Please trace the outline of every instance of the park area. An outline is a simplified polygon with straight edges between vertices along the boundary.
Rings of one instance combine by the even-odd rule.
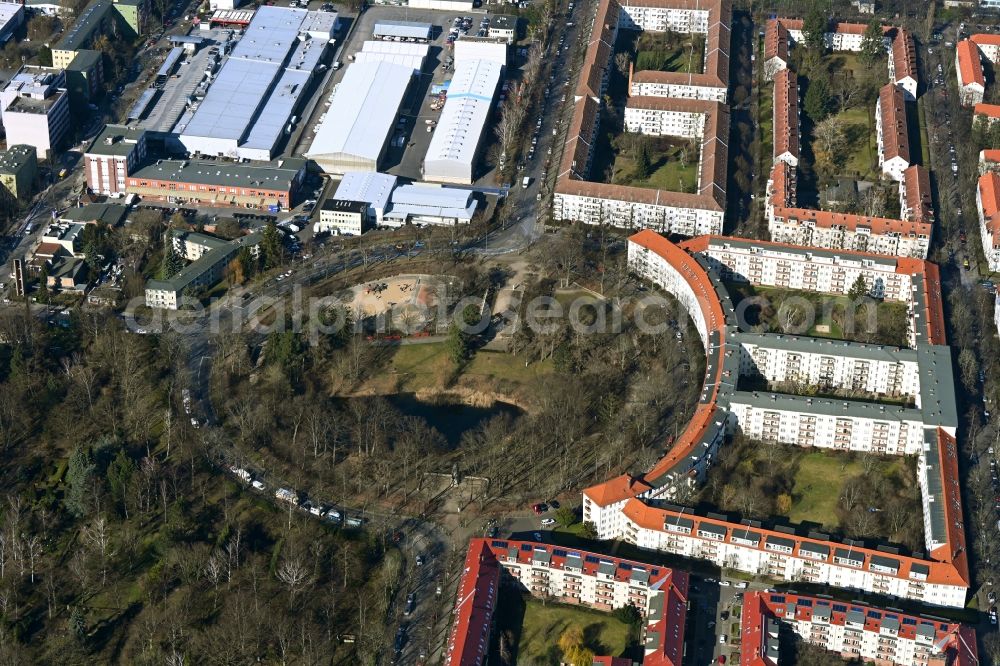
[[[850,537],[888,539],[917,551],[923,547],[922,513],[915,458],[823,450],[781,444],[757,442],[739,437],[721,450],[718,462],[710,472],[708,482],[697,499],[704,505],[752,518],[782,516],[795,525],[806,524],[832,533]]]
[[[644,31],[639,34],[634,43],[635,54],[634,67],[636,71],[650,70],[654,71],[692,73],[702,73],[704,69],[705,36],[700,34],[685,34],[673,32],[652,32]]]
[[[850,297],[751,285],[745,283],[727,282],[726,285],[739,315],[741,329],[753,332],[777,332],[807,336],[904,347],[908,345],[908,318],[905,304],[866,298],[864,304],[852,311]],[[754,301],[741,307],[741,303],[749,298]]]
[[[501,598],[498,615],[502,642],[507,640],[516,645],[516,663],[543,666],[557,666],[567,662],[568,650],[581,650],[575,655],[598,656],[621,656],[635,644],[634,629],[613,614],[582,607],[542,601],[538,599],[505,593]]]
[[[612,139],[610,146],[613,156],[610,179],[610,184],[687,193],[694,193],[697,189],[699,164],[699,148],[694,142],[670,137],[653,137],[630,133],[624,133]]]

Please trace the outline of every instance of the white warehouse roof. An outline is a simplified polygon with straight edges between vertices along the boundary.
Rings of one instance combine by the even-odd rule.
[[[416,73],[420,71],[429,52],[430,47],[427,43],[397,42],[371,40],[363,42],[362,50],[355,54],[355,62],[386,62],[411,67]]]
[[[256,13],[245,33],[224,63],[202,102],[190,118],[182,121],[175,129],[181,136],[181,141],[190,152],[268,160],[281,135],[281,131],[306,88],[326,45],[323,40],[299,39],[300,29],[309,14],[304,10],[263,6]]]
[[[434,181],[465,183],[472,183],[474,162],[485,130],[485,126],[501,76],[502,66],[495,61],[479,60],[466,60],[457,64],[440,120],[427,152],[424,164],[424,179]]]
[[[359,172],[354,171],[345,173],[334,195],[335,199],[367,202],[371,209],[370,213],[371,217],[380,218],[382,213],[388,206],[392,192],[396,186],[397,180],[395,176],[371,171]]]
[[[462,222],[470,222],[477,207],[472,191],[426,184],[411,184],[397,187],[391,197],[391,209],[385,214],[386,218],[404,222],[411,218],[420,221],[439,222],[450,222],[454,220]]]
[[[407,91],[413,72],[413,68],[384,62],[350,64],[332,99],[331,104],[306,155],[315,160],[327,173],[342,173],[353,170],[375,170],[395,123],[398,112]]]
[[[432,33],[433,26],[429,23],[402,21],[380,20],[375,23],[373,31],[374,36],[382,36],[421,39],[429,39]]]

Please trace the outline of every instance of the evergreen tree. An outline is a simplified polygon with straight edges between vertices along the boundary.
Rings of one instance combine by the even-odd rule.
[[[804,101],[804,109],[807,115],[812,119],[814,123],[818,123],[827,117],[831,109],[831,101],[828,84],[826,80],[822,78],[815,78],[809,82]]]
[[[863,277],[859,274],[849,290],[848,295],[852,302],[858,303],[867,295],[869,290]]]
[[[643,141],[640,145],[636,159],[634,175],[636,179],[643,180],[649,177],[652,171],[652,167],[646,143]]]
[[[282,247],[281,240],[276,226],[274,222],[269,222],[263,230],[262,237],[260,244],[260,250],[263,261],[264,269],[269,270],[275,268],[281,264],[282,254]]]
[[[825,41],[825,35],[828,25],[828,19],[826,15],[818,6],[814,6],[812,10],[807,14],[803,22],[803,36],[805,45],[808,49],[819,52],[823,52],[826,46]]]
[[[66,490],[64,500],[65,508],[78,517],[83,517],[88,513],[92,490],[92,480],[96,472],[96,466],[86,448],[78,445],[74,450],[69,459],[65,476]]]
[[[859,60],[865,68],[872,68],[886,55],[882,25],[877,19],[872,19],[867,26],[862,38],[861,50],[859,56]]]
[[[43,265],[39,279],[39,286],[36,300],[40,303],[48,303],[50,294],[49,293],[48,285],[49,271],[47,265]]]
[[[178,273],[184,266],[184,261],[177,252],[173,242],[173,237],[169,232],[164,241],[164,249],[159,274],[159,279],[169,279]]]

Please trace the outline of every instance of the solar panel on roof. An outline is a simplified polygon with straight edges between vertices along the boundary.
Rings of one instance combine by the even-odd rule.
[[[914,626],[917,624],[917,620],[914,618],[903,618],[902,624],[907,625]]]
[[[532,550],[532,545],[530,544],[522,544],[521,549],[522,551],[527,552],[531,552]]]
[[[805,607],[812,607],[813,603],[811,600],[805,599],[798,599],[798,604]]]
[[[585,557],[585,561],[589,563],[599,563],[600,559],[598,557],[591,555],[589,555]]]
[[[945,631],[947,631],[949,627],[948,624],[944,623],[941,623],[939,626],[940,630]]]
[[[632,565],[626,563],[622,563],[618,566],[623,570],[628,571],[632,569]]]
[[[873,610],[869,610],[866,616],[875,619],[881,619],[882,615],[880,612]]]
[[[847,606],[842,604],[834,604],[832,608],[836,612],[846,612],[847,608]]]
[[[786,599],[785,596],[781,595],[771,595],[771,599],[772,603],[784,603]]]
[[[493,547],[506,548],[508,544],[507,543],[506,541],[492,541],[491,544]]]
[[[553,556],[560,557],[565,557],[567,556],[567,552],[565,550],[559,549],[554,549],[553,552]]]

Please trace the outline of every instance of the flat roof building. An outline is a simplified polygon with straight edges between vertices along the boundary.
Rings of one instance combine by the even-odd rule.
[[[126,178],[126,192],[145,199],[165,201],[176,204],[192,204],[204,206],[236,207],[266,210],[271,209],[286,210],[290,208],[305,175],[305,161],[300,158],[290,158],[270,164],[245,164],[223,161],[177,160],[158,160],[154,163],[140,168]]]
[[[361,51],[355,53],[355,65],[359,63],[386,62],[411,67],[415,74],[420,72],[431,47],[425,43],[398,42],[375,40],[368,40],[363,43]]]
[[[226,60],[194,114],[187,120],[182,119],[174,130],[185,149],[193,155],[210,155],[266,161],[273,157],[286,126],[309,86],[329,40],[299,36],[313,12],[264,5],[255,14],[245,33]]]
[[[373,36],[377,39],[387,39],[397,38],[401,39],[429,41],[432,35],[433,26],[429,23],[404,21],[380,20],[375,23],[373,31]]]
[[[391,195],[397,184],[397,177],[387,174],[365,171],[363,172],[349,172],[345,173],[335,192],[334,198],[342,200],[363,201],[368,204],[367,215],[372,224],[381,224],[385,213],[389,206]]]
[[[37,178],[37,154],[34,146],[20,144],[10,146],[7,150],[0,154],[0,185],[10,197],[16,200],[29,198],[33,192],[35,182]]]
[[[376,171],[385,153],[403,101],[410,86],[413,70],[411,66],[382,62],[359,62],[349,66],[332,99],[324,121],[319,127],[306,155],[315,161],[326,174],[339,174],[361,170]]]
[[[261,238],[260,234],[252,234],[229,241],[206,235],[174,230],[170,241],[183,248],[182,256],[196,257],[176,275],[166,280],[147,280],[145,291],[145,300],[148,307],[176,310],[185,305],[185,297],[191,298],[191,291],[213,285],[223,277],[227,266],[243,247],[249,247],[254,253]]]
[[[17,71],[0,94],[3,124],[8,137],[16,139],[18,143],[35,146],[39,158],[46,159],[61,143],[69,128],[69,102],[66,87],[66,75],[62,69],[24,65]]]
[[[5,44],[13,34],[24,22],[25,11],[23,6],[18,3],[2,2],[0,5],[0,44]]]
[[[327,232],[338,235],[360,235],[369,230],[373,226],[368,214],[369,204],[365,202],[331,198],[323,202],[320,211],[320,217],[314,226],[314,232],[318,234]]]
[[[120,125],[107,125],[98,135],[84,153],[84,166],[88,187],[92,192],[112,196],[123,196],[126,192],[126,179],[146,159],[147,153],[146,135],[144,130]]]
[[[393,226],[399,226],[409,223],[439,225],[454,225],[471,222],[478,205],[471,190],[454,188],[421,183],[399,186],[392,192],[389,209],[384,216],[384,223]]]
[[[442,114],[424,160],[423,175],[426,180],[434,181],[469,184],[475,181],[475,166],[485,134],[486,123],[493,106],[493,101],[500,83],[503,68],[498,62],[486,60],[458,60]]]

